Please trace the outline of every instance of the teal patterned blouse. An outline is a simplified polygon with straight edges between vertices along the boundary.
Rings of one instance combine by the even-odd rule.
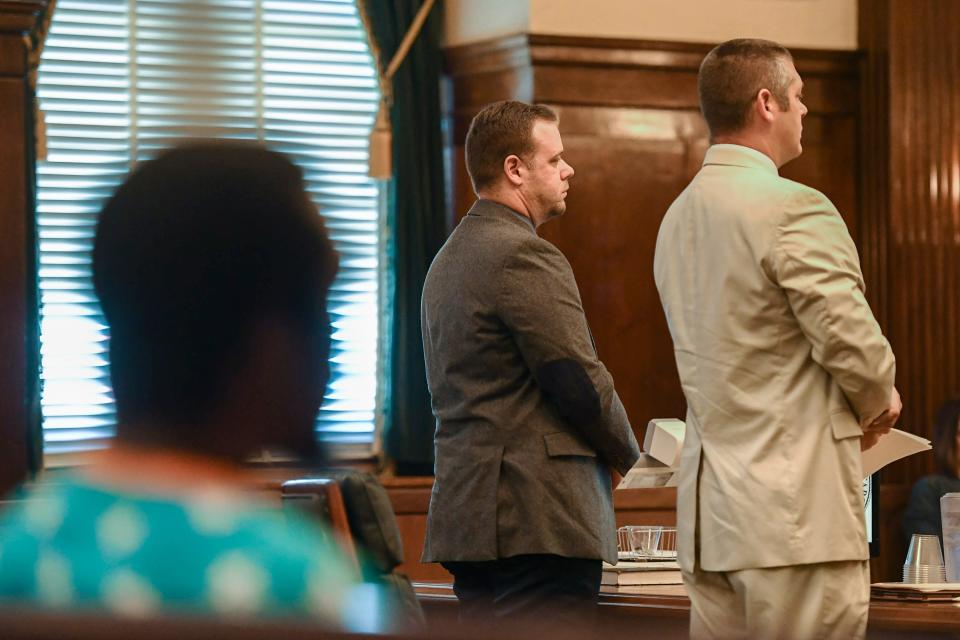
[[[264,616],[310,616],[334,627],[344,626],[344,607],[357,578],[322,528],[297,514],[255,507],[212,493],[181,501],[144,495],[119,493],[71,476],[30,492],[0,514],[0,602],[18,601],[42,606],[99,608],[126,615],[146,615],[159,611]]]

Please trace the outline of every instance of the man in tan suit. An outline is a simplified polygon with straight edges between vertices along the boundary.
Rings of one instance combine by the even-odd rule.
[[[704,58],[699,75],[700,101],[712,140],[699,173],[668,210],[660,228],[655,255],[655,278],[673,340],[677,365],[688,406],[687,433],[682,456],[678,497],[679,559],[691,600],[692,638],[855,638],[864,636],[869,597],[868,555],[862,506],[860,452],[893,426],[902,408],[894,384],[895,358],[868,306],[856,248],[839,213],[823,193],[778,176],[778,168],[801,154],[803,83],[786,48],[763,40],[734,40],[719,45]]]

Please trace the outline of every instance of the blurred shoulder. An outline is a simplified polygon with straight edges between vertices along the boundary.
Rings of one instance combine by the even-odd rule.
[[[960,479],[940,474],[931,474],[922,477],[915,482],[912,488],[911,495],[923,494],[931,494],[939,497],[947,493],[960,492]]]

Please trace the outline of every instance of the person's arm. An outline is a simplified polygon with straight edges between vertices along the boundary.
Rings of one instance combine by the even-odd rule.
[[[811,346],[813,359],[827,371],[839,385],[864,428],[868,428],[878,417],[895,409],[899,416],[899,397],[894,397],[895,359],[889,344],[883,335],[864,296],[865,289],[856,248],[840,215],[826,197],[811,189],[794,195],[785,202],[785,212],[768,264],[768,274],[782,289],[800,326]]]
[[[570,265],[559,251],[547,242],[532,236],[520,245],[504,264],[498,295],[498,312],[511,332],[525,361],[542,392],[551,402],[561,417],[571,426],[619,473],[625,474],[639,457],[639,447],[610,375],[598,358],[582,307],[580,296]]]

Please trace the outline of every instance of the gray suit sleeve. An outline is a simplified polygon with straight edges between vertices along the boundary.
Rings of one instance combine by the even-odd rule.
[[[571,267],[560,251],[544,240],[532,237],[524,241],[505,261],[498,295],[498,312],[514,337],[525,361],[542,391],[563,418],[618,472],[624,475],[639,457],[639,448],[622,404],[614,388],[612,377],[598,358],[583,310],[579,293]]]

